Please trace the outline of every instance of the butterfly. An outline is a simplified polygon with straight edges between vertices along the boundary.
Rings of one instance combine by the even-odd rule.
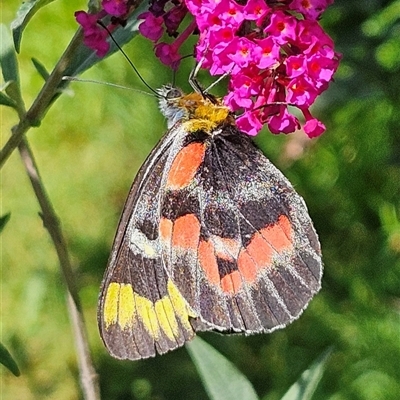
[[[271,332],[288,324],[298,317],[321,286],[322,266],[320,245],[304,201],[284,176],[264,155],[246,134],[240,132],[233,116],[220,100],[203,93],[186,94],[171,86],[165,86],[158,90],[161,111],[168,120],[168,130],[140,168],[131,188],[123,210],[99,296],[98,319],[100,334],[110,354],[116,358],[135,360],[162,354],[182,346],[200,331],[253,334]]]

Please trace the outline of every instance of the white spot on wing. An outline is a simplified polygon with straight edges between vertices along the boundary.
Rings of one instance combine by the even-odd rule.
[[[157,240],[149,240],[139,229],[134,229],[131,234],[130,241],[130,247],[132,251],[136,254],[142,254],[149,258],[153,259],[158,257],[160,253],[160,246]]]

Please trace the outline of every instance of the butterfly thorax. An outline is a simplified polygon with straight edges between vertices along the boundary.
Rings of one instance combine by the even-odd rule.
[[[168,120],[168,128],[170,128],[178,122],[185,122],[189,131],[196,131],[201,130],[207,133],[210,133],[220,127],[235,124],[233,116],[227,107],[222,103],[220,99],[213,99],[213,101],[200,93],[193,93],[185,95],[178,89],[168,86],[163,86],[158,92],[162,96],[159,101],[159,106],[162,113]]]

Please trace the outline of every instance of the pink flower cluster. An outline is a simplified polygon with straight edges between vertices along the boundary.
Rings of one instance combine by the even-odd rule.
[[[312,116],[310,108],[319,94],[326,90],[338,66],[340,55],[335,52],[332,40],[317,23],[322,13],[334,0],[153,0],[148,12],[138,17],[144,20],[139,28],[140,32],[155,43],[155,52],[162,62],[176,69],[181,58],[179,50],[183,42],[193,33],[199,33],[200,37],[196,49],[196,57],[203,68],[209,69],[211,75],[230,75],[229,93],[224,100],[231,110],[239,113],[237,124],[241,130],[255,136],[265,123],[272,133],[290,133],[301,127],[297,117],[290,113],[288,107],[293,106],[299,109],[305,120],[303,128],[309,137],[317,137],[326,130],[324,124]],[[98,43],[98,54],[102,55],[104,51],[99,37],[105,34],[94,28],[91,14],[79,14],[76,19],[84,28],[86,44]],[[126,14],[129,0],[103,0],[103,12],[120,17]],[[195,17],[179,35],[177,30],[188,11]],[[175,38],[172,43],[160,42],[164,32]]]
[[[110,46],[107,41],[108,33],[105,29],[98,24],[98,21],[107,16],[111,16],[111,22],[107,28],[111,31],[123,21],[124,21],[130,8],[129,4],[130,0],[102,0],[101,4],[102,8],[98,13],[92,14],[82,11],[75,12],[76,21],[82,26],[84,37],[84,44],[88,47],[96,51],[96,54],[100,57],[104,57],[107,53]]]
[[[186,7],[194,17],[200,36],[196,49],[196,59],[202,62],[202,67],[209,69],[211,75],[221,75],[226,74],[230,75],[229,93],[223,101],[234,111],[242,111],[236,122],[241,130],[251,135],[256,135],[265,123],[272,133],[290,133],[300,128],[299,119],[288,111],[288,106],[297,107],[303,114],[305,121],[303,128],[309,137],[317,137],[325,130],[325,126],[311,115],[309,108],[314,102],[317,96],[327,88],[338,66],[340,55],[334,51],[332,40],[323,30],[317,21],[323,11],[333,0],[251,0],[245,1],[185,0]],[[157,15],[151,11],[140,16],[145,20],[139,28],[142,34],[156,42],[160,39],[163,32],[162,24],[168,25],[169,15],[174,15],[174,9],[178,7],[182,13],[183,1],[170,3],[168,12],[161,12],[168,7],[167,0],[156,1],[159,5]],[[179,58],[179,47],[193,30],[193,23],[171,44],[157,43],[155,47],[156,55],[166,64],[175,65]]]

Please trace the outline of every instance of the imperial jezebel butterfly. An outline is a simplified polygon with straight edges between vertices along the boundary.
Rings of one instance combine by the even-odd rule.
[[[167,119],[169,129],[151,153],[136,176],[127,199],[117,231],[107,269],[104,276],[99,302],[98,320],[101,336],[110,353],[116,358],[133,360],[150,357],[175,349],[194,337],[197,331],[212,330],[223,333],[262,333],[281,328],[298,318],[321,285],[322,269],[320,245],[304,202],[281,172],[265,157],[248,136],[240,132],[231,113],[218,99],[199,93],[185,95],[176,88],[166,86],[159,90],[161,110]]]

